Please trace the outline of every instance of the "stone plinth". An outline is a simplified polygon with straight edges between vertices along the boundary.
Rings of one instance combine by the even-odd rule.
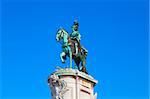
[[[48,80],[51,90],[53,98],[55,99],[60,99],[56,97],[55,96],[61,97],[59,98],[61,99],[96,99],[96,94],[94,94],[94,87],[97,82],[98,81],[93,78],[93,77],[89,75],[79,71],[75,69],[60,69],[51,74]],[[53,74],[54,75],[58,77],[54,77],[60,80],[57,81],[60,82],[61,83],[55,84],[50,82],[53,82],[55,81],[52,80],[50,81],[50,77],[51,79]],[[59,87],[58,89],[58,86],[63,86],[64,87]],[[56,82],[57,82],[56,80],[55,83]],[[56,86],[54,85],[58,85]],[[62,90],[64,91],[61,91]],[[54,92],[55,91],[57,92]],[[62,94],[59,94],[60,93]]]

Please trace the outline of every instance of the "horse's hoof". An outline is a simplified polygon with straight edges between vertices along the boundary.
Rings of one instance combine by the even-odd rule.
[[[65,63],[65,61],[62,61],[62,63]]]

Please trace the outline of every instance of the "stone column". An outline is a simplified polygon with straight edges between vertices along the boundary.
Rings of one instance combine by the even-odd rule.
[[[97,94],[94,94],[94,87],[98,81],[96,80],[91,76],[79,71],[75,69],[71,69],[67,68],[69,69],[60,69],[56,71],[49,76],[48,82],[51,89],[51,94],[52,92],[53,99],[96,99]],[[53,81],[49,79],[53,79],[51,78],[58,79],[54,81]],[[60,98],[57,98],[57,93],[59,94],[58,97]],[[52,76],[56,76],[57,77],[52,77]]]

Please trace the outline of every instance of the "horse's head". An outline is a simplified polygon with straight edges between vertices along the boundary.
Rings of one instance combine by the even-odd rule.
[[[59,29],[56,34],[56,41],[60,41],[62,39],[63,35],[63,30],[61,29]]]
[[[68,35],[68,34],[65,30],[61,28],[61,29],[58,30],[56,34],[56,41],[61,41],[59,40],[63,39],[64,35]]]

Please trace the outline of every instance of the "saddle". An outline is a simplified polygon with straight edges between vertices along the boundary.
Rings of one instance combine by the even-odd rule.
[[[76,51],[76,43],[77,45],[77,49],[79,54],[81,51],[81,46],[79,41],[75,38],[68,37],[68,44],[70,45],[73,56],[75,56],[77,54]]]

